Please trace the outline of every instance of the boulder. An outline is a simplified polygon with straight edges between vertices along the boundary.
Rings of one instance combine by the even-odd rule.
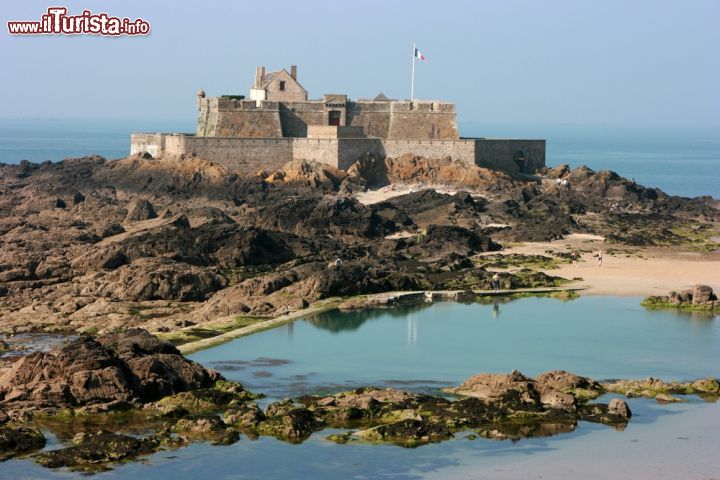
[[[131,203],[128,209],[128,213],[125,219],[126,222],[134,222],[157,218],[157,214],[151,202],[146,199],[140,199],[132,202]]]
[[[459,387],[446,390],[452,393],[482,399],[490,402],[519,401],[520,404],[526,406],[541,406],[540,396],[534,385],[534,380],[525,376],[514,369],[510,374],[480,374],[472,377],[465,381]]]
[[[608,412],[613,415],[615,415],[625,419],[629,419],[632,415],[629,407],[625,401],[617,398],[613,398],[608,405]]]

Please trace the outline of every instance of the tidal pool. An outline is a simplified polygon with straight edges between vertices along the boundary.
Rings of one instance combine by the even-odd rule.
[[[531,376],[550,369],[563,369],[598,379],[655,377],[682,380],[707,376],[720,377],[720,324],[715,316],[643,310],[639,298],[584,297],[568,302],[545,298],[527,298],[496,305],[441,303],[389,310],[326,313],[247,337],[195,354],[191,358],[221,371],[226,377],[243,382],[252,390],[269,394],[270,399],[336,390],[368,384],[435,393],[440,387],[456,384],[475,373],[519,370]],[[451,478],[474,479],[578,478],[595,479],[717,478],[720,465],[716,450],[720,442],[720,405],[691,397],[687,403],[664,405],[645,399],[627,399],[634,416],[624,431],[580,421],[573,432],[542,438],[529,438],[518,441],[470,440],[461,432],[454,440],[409,450],[392,445],[336,444],[324,439],[331,431],[318,432],[299,446],[264,437],[254,440],[244,437],[237,444],[225,447],[195,444],[187,448],[156,453],[141,462],[121,465],[112,471],[98,474],[97,478],[125,478],[334,479],[391,479]],[[0,463],[0,478],[73,478],[81,475],[64,471],[50,471],[23,459]],[[50,448],[58,448],[51,437]]]
[[[533,376],[548,370],[561,369],[596,379],[657,377],[667,380],[684,380],[720,375],[720,324],[713,315],[644,310],[638,298],[589,296],[566,302],[550,298],[529,298],[489,305],[442,302],[402,308],[326,313],[247,337],[192,355],[192,359],[218,370],[228,377],[275,398],[328,391],[363,385],[387,386],[416,390],[431,390],[458,383],[475,374],[483,372],[506,373],[514,369]]]

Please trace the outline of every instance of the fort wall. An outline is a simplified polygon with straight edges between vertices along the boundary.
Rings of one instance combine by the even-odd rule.
[[[528,173],[535,172],[545,166],[546,140],[500,139],[476,139],[475,162],[478,166],[513,173]]]
[[[441,140],[401,140],[370,138],[251,138],[205,137],[177,134],[133,134],[131,140],[131,154],[147,152],[156,157],[166,154],[175,155],[189,154],[198,156],[218,163],[241,175],[253,175],[262,170],[270,172],[279,169],[286,163],[293,160],[315,161],[346,170],[358,159],[371,155],[378,158],[397,157],[406,154],[438,159],[449,158],[456,162],[515,173],[532,173],[545,165],[545,140],[477,139]]]
[[[340,126],[362,127],[367,137],[394,139],[432,140],[459,139],[454,104],[450,103],[423,101],[340,101],[332,103],[333,99],[306,101],[273,102],[216,97],[200,99],[197,135],[211,137],[296,138],[307,137],[307,125],[329,125],[329,113],[337,110],[341,119]]]

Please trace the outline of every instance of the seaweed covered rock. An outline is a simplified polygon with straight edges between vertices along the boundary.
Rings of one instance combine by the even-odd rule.
[[[219,381],[211,388],[200,388],[182,392],[165,397],[148,407],[158,411],[165,416],[181,416],[185,414],[199,414],[217,412],[226,409],[234,409],[244,407],[245,402],[258,398],[258,396],[247,391],[239,384],[232,384],[235,388],[227,388],[226,385],[231,382]]]
[[[293,443],[297,443],[301,442],[307,438],[315,431],[322,429],[325,424],[324,420],[320,417],[316,416],[314,412],[301,405],[295,404],[289,400],[272,404],[267,407],[264,413],[265,419],[258,425],[257,430],[260,434],[273,436],[279,439]]]
[[[43,448],[45,446],[46,440],[42,433],[37,428],[2,425],[0,428],[0,462],[19,455]]]
[[[711,378],[700,379],[692,382],[669,382],[650,377],[640,380],[618,380],[604,383],[603,386],[607,391],[622,394],[630,398],[635,397],[657,398],[661,395],[696,395],[711,400],[717,400],[720,395],[720,383],[717,379]]]
[[[159,448],[160,442],[155,437],[139,438],[104,431],[92,434],[81,434],[76,437],[74,446],[43,452],[35,456],[36,462],[43,466],[50,468],[68,467],[72,470],[85,471],[101,471],[107,469],[108,464],[132,460],[140,456],[151,454]]]
[[[377,441],[387,441],[407,447],[413,447],[445,440],[453,436],[452,432],[448,427],[441,423],[435,423],[421,419],[406,419],[396,422],[382,425],[365,430],[359,433],[360,437],[366,440]]]

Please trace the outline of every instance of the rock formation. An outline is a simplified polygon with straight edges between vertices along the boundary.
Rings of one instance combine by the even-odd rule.
[[[140,329],[131,329],[121,333],[104,335],[97,338],[82,336],[50,352],[35,352],[22,358],[3,372],[0,378],[0,407],[9,412],[46,410],[51,412],[66,408],[76,409],[82,407],[87,411],[105,411],[132,407],[176,393],[211,386],[222,377],[217,373],[185,359],[172,344],[162,341]]]
[[[697,285],[691,289],[678,292],[674,291],[670,292],[667,296],[652,296],[645,299],[642,304],[649,308],[671,308],[704,311],[720,311],[720,302],[710,286],[704,285]]]

